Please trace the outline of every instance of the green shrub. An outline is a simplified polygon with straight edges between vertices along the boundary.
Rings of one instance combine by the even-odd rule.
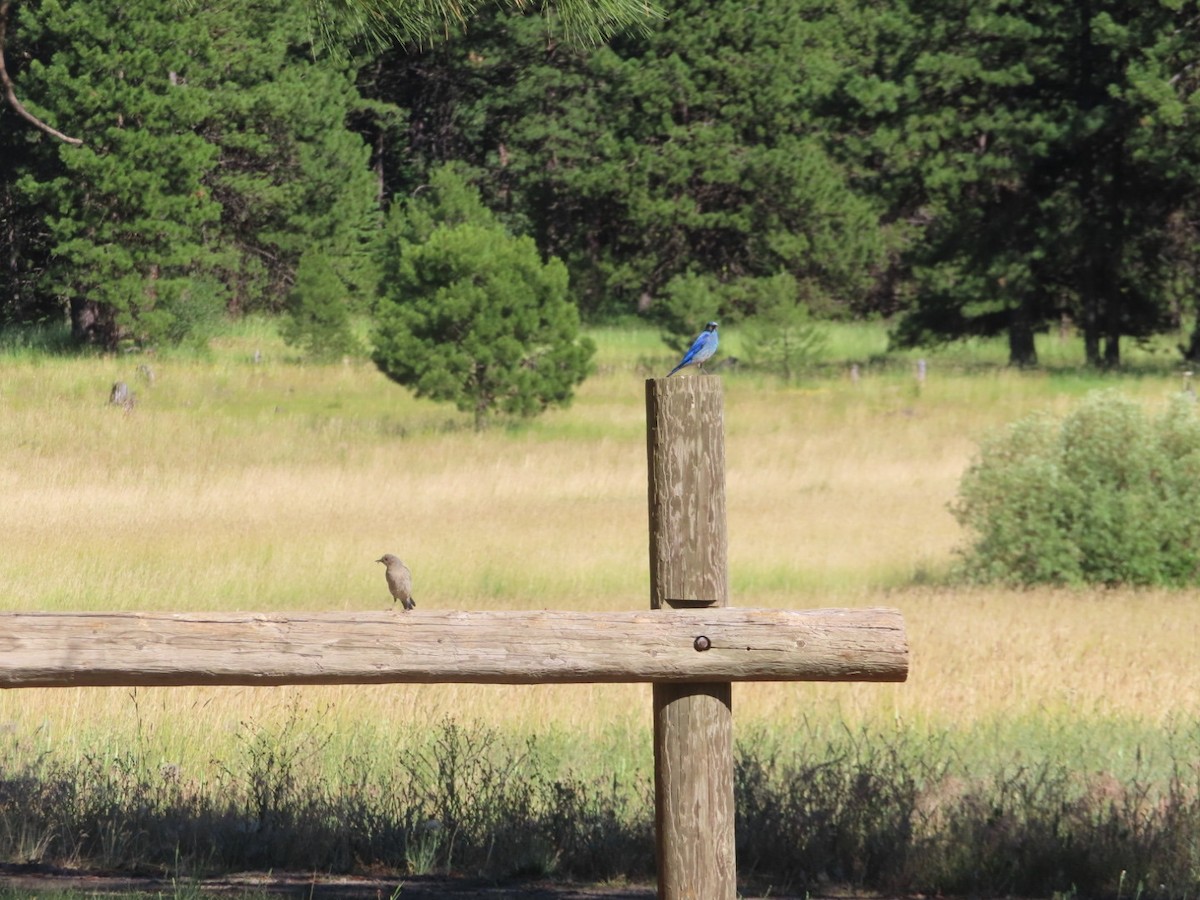
[[[310,359],[323,362],[334,361],[348,355],[353,356],[362,352],[362,347],[353,333],[346,288],[338,277],[330,260],[321,250],[311,248],[304,251],[298,265],[295,282],[289,297],[289,310],[280,327],[281,334],[286,344],[299,348]]]
[[[788,273],[781,273],[771,278],[756,279],[745,284],[746,305],[755,309],[755,315],[743,324],[743,346],[749,365],[776,375],[789,382],[819,359],[827,343],[826,332],[811,320],[809,308],[797,299],[801,292],[796,279]]]
[[[715,277],[707,274],[684,273],[673,277],[665,286],[663,299],[656,305],[655,314],[662,327],[661,338],[674,355],[681,355],[687,350],[708,321],[716,320],[722,324],[729,324],[725,316],[724,290]]]
[[[543,260],[532,238],[513,235],[483,205],[477,191],[450,167],[437,170],[428,193],[392,213],[383,244],[381,296],[376,304],[373,359],[385,376],[413,390],[417,396],[455,403],[460,411],[473,413],[477,430],[495,415],[532,417],[552,406],[568,406],[575,388],[590,373],[595,344],[581,335],[577,309],[570,301],[567,268],[555,257]]]
[[[1113,391],[1094,393],[1060,424],[1043,415],[1029,416],[986,444],[964,476],[952,512],[977,538],[965,552],[965,574],[970,580],[1028,585],[1038,583],[1168,586],[1190,585],[1200,581],[1200,425],[1190,397],[1177,397],[1159,418],[1149,418],[1137,404]]]
[[[531,238],[515,238],[499,228],[462,225],[436,229],[427,242],[409,248],[396,268],[396,274],[378,308],[374,359],[384,374],[423,397],[454,402],[461,411],[474,413],[477,429],[493,414],[530,417],[553,405],[567,406],[577,385],[588,373],[595,344],[580,335],[577,313],[567,298],[567,269],[556,259],[543,263]]]

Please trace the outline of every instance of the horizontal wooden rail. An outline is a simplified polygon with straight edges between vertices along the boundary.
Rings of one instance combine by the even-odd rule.
[[[549,611],[394,611],[351,613],[0,613],[0,687],[331,684],[348,683],[514,683],[769,681],[905,681],[909,657],[902,616],[892,609],[831,609],[796,611],[713,608],[692,610],[596,613]]]

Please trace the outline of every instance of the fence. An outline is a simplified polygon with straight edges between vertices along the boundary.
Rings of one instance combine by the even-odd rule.
[[[890,609],[761,610],[729,608],[722,389],[718,377],[698,376],[647,380],[651,609],[637,612],[589,613],[558,611],[435,611],[297,614],[293,613],[0,613],[0,687],[304,684],[434,682],[546,684],[576,682],[652,682],[653,694],[658,896],[664,900],[732,900],[736,896],[731,686],[734,681],[903,681],[907,677],[908,653],[902,617]]]

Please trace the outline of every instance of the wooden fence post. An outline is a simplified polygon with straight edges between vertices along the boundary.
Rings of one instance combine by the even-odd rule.
[[[701,375],[646,381],[651,595],[651,608],[662,609],[728,605],[728,586],[722,384],[718,377]],[[736,893],[731,686],[730,682],[687,684],[653,684],[657,872],[659,900],[734,900]]]

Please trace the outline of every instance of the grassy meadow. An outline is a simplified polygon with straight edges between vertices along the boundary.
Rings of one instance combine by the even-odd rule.
[[[11,610],[372,610],[391,606],[378,556],[393,551],[411,565],[419,608],[620,610],[648,605],[644,378],[665,373],[672,361],[652,330],[597,329],[597,369],[568,409],[479,433],[453,408],[415,399],[362,360],[329,366],[300,365],[265,323],[251,321],[214,343],[211,355],[56,357],[11,344],[0,349],[0,608]],[[1162,353],[1133,354],[1132,374],[1101,376],[1078,370],[1079,344],[1048,336],[1039,350],[1047,367],[1032,373],[1006,369],[1002,344],[987,341],[929,353],[926,381],[914,378],[916,354],[888,355],[882,326],[831,326],[827,364],[793,385],[738,369],[723,369],[732,602],[742,607],[896,606],[905,614],[912,654],[910,679],[903,685],[738,685],[733,692],[738,734],[759,762],[795,752],[864,755],[867,741],[923,759],[931,768],[913,786],[923,798],[951,777],[932,758],[952,759],[957,778],[1062,765],[1081,776],[1162,787],[1198,758],[1200,606],[1191,592],[965,589],[949,577],[964,536],[947,507],[981,437],[1036,409],[1065,413],[1091,389],[1115,386],[1153,406],[1180,390],[1180,370]],[[643,801],[650,771],[649,686],[403,686],[25,690],[0,693],[0,743],[7,766],[130,767],[198,786],[252,782],[241,770],[337,783],[353,774],[394,768],[403,748],[462,739],[453,722],[482,734],[479,746],[536,738],[539,765],[634,785],[632,802]],[[0,843],[35,857],[51,837],[33,830],[24,837],[0,814]],[[106,403],[116,380],[128,381],[137,403],[128,413]],[[838,871],[829,876],[871,885],[870,872]],[[722,336],[723,355],[738,354],[737,332]],[[924,883],[954,890],[957,882],[926,874]]]

